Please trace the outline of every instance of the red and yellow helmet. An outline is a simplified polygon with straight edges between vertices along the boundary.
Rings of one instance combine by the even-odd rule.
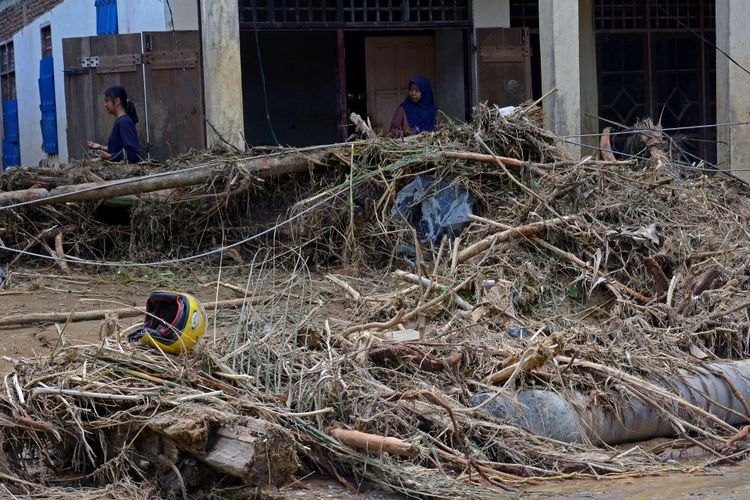
[[[206,325],[206,313],[204,307],[195,297],[190,294],[172,291],[153,291],[147,300],[146,309],[147,314],[142,326],[127,336],[130,341],[140,340],[146,344],[166,352],[175,354],[191,350],[200,337],[205,333]]]

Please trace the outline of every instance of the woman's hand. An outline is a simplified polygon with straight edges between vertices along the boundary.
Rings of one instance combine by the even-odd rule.
[[[87,143],[86,143],[88,148],[94,150],[101,150],[103,149],[102,145],[99,144],[91,141],[87,141]]]
[[[111,160],[112,156],[111,154],[105,151],[101,150],[98,153],[99,158],[103,159],[104,160]]]

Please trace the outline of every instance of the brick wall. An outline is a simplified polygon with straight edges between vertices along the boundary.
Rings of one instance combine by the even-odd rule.
[[[4,41],[11,38],[15,33],[38,17],[64,1],[65,0],[22,0],[21,2],[0,12],[0,41]]]

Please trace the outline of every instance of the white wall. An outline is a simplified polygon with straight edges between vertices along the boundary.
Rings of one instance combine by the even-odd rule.
[[[510,27],[510,11],[509,0],[474,0],[472,7],[473,7],[474,28]]]
[[[67,122],[64,87],[62,39],[96,35],[96,11],[93,0],[67,0],[41,16],[13,36],[16,66],[17,93],[19,112],[19,134],[22,166],[36,165],[49,157],[42,150],[38,83],[41,54],[41,28],[49,24],[51,28],[53,48],[58,140],[59,155],[48,158],[50,163],[66,163],[68,158],[66,130]],[[168,14],[164,15],[166,7],[163,0],[118,0],[118,29],[121,34],[148,31],[167,31]],[[188,0],[171,0],[175,14],[176,29],[197,29],[197,8],[195,3]],[[195,26],[191,28],[190,4],[195,12]],[[102,142],[107,138],[95,138]]]

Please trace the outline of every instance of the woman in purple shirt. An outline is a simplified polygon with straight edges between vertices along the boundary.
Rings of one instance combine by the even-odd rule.
[[[97,151],[100,158],[115,162],[137,163],[141,161],[139,145],[135,125],[139,120],[133,103],[129,101],[123,86],[114,86],[107,89],[104,94],[105,107],[108,113],[114,115],[116,119],[106,146],[90,141],[86,142],[89,149]]]

